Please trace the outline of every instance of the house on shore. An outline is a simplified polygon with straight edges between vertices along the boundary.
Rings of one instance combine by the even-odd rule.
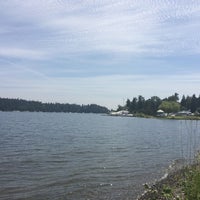
[[[163,110],[159,109],[158,111],[157,109],[156,116],[161,117],[166,117],[167,116],[167,112],[166,114]]]
[[[176,116],[190,116],[194,114],[189,111],[180,111],[176,113]]]
[[[125,110],[121,110],[116,112],[111,112],[110,115],[113,116],[122,116],[129,117],[134,116],[128,112],[130,111]]]

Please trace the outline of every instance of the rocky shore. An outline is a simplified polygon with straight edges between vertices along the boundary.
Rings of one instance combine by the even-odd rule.
[[[174,170],[171,172],[164,178],[155,183],[154,185],[150,186],[148,184],[144,184],[145,190],[145,192],[136,200],[190,200],[199,200],[200,198],[200,164],[195,163],[191,165],[187,166]]]

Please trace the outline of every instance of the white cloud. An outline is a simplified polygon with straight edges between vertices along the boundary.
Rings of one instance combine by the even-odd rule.
[[[44,52],[36,50],[22,48],[4,47],[0,47],[0,56],[3,57],[14,58],[18,58],[35,59],[44,59],[46,56]]]
[[[13,23],[30,24],[37,29],[32,33],[34,40],[40,39],[39,48],[49,51],[53,54],[63,54],[73,52],[78,52],[93,51],[97,52],[106,51],[113,53],[127,53],[148,55],[159,54],[173,54],[178,52],[178,54],[199,53],[199,44],[200,36],[194,32],[199,32],[200,6],[200,1],[186,1],[182,0],[178,2],[174,0],[170,1],[157,0],[153,1],[132,1],[128,0],[120,1],[81,1],[77,3],[73,1],[32,1],[10,1],[10,3],[4,3],[4,8],[7,12],[6,17],[13,17],[7,21],[13,27]],[[25,40],[28,44],[33,42]],[[24,35],[25,39],[28,36]]]
[[[1,82],[0,91],[2,96],[19,97],[33,99],[82,103],[98,103],[112,107],[122,102],[123,98],[135,96],[139,94],[146,96],[167,96],[174,92],[189,94],[191,92],[198,93],[199,74],[194,75],[195,72],[199,73],[199,68],[188,65],[187,71],[175,77],[173,70],[169,71],[165,69],[171,56],[184,58],[188,55],[199,54],[200,50],[200,11],[200,0],[194,0],[123,0],[75,1],[71,0],[65,1],[60,0],[54,1],[28,0],[24,1],[18,0],[0,1],[0,58],[13,62],[5,71],[6,63],[0,63],[0,74]],[[148,74],[150,70],[146,67],[153,68],[155,63],[156,68],[164,69],[162,75],[157,76],[155,72]],[[162,57],[164,61],[157,60],[153,63],[148,57]],[[181,66],[174,61],[169,68],[171,69]],[[110,76],[99,76],[107,71],[109,71]],[[135,70],[131,69],[141,67],[140,74]],[[62,74],[64,78],[59,78],[56,74]],[[124,70],[123,75],[116,75],[123,71]],[[70,78],[70,73],[76,77]],[[99,70],[90,70],[97,67]],[[137,63],[137,58],[142,61]],[[192,74],[187,74],[189,70]],[[84,72],[84,77],[80,77]]]

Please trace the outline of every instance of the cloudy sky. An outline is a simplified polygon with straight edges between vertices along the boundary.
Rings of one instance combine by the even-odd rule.
[[[132,99],[133,96],[142,95],[146,98],[156,95],[161,97],[165,97],[175,93],[190,95],[194,93],[198,96],[200,91],[200,0],[5,0],[0,0],[0,97],[19,98],[31,100],[40,100],[44,102],[63,102],[83,104],[95,103],[115,108],[127,98]]]

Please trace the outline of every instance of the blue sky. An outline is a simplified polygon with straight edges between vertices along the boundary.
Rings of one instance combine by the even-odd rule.
[[[95,103],[104,105],[110,108],[116,108],[118,104],[123,104],[124,99],[139,95],[143,95],[146,99],[154,95],[165,97],[177,92],[182,96],[182,94],[200,94],[200,0],[92,0],[1,0],[0,5],[0,97],[21,98],[32,100],[40,100],[44,102],[53,102],[86,104]]]

